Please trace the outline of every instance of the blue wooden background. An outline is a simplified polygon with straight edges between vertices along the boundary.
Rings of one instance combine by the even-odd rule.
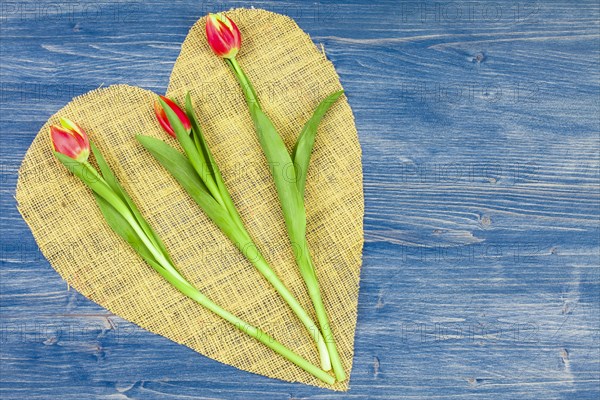
[[[600,17],[598,1],[508,2],[460,1],[218,1],[37,1],[1,2],[1,249],[0,290],[1,398],[6,399],[204,399],[208,398],[257,399],[475,398],[598,399],[600,392],[600,221]],[[46,120],[74,96],[104,85],[127,83],[163,93],[180,45],[192,23],[207,12],[243,6],[264,8],[289,15],[324,48],[337,69],[355,114],[362,148],[366,207],[364,257],[351,391],[342,394],[297,384],[290,384],[235,370],[145,331],[113,315],[68,288],[43,257],[15,207],[14,193],[18,167],[35,134]]]

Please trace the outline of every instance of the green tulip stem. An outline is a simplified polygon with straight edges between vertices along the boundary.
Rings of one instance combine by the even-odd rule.
[[[338,381],[344,381],[346,376],[337,348],[326,310],[322,298],[318,281],[308,249],[307,243],[305,238],[304,246],[301,252],[307,254],[303,258],[301,254],[297,259],[297,262],[308,264],[306,268],[300,268],[301,273],[308,289],[309,295],[313,303],[317,317],[319,323],[326,343],[334,372]]]
[[[267,263],[261,255],[251,262],[275,289],[279,294],[288,304],[292,310],[297,316],[311,335],[316,344],[320,359],[321,368],[326,371],[330,370],[332,365],[332,361],[329,354],[329,350],[326,342],[319,328],[294,296]]]
[[[285,346],[263,331],[247,323],[219,306],[193,287],[189,286],[184,287],[175,285],[180,291],[212,312],[222,318],[234,325],[240,331],[247,334],[265,345],[283,357],[296,365],[317,378],[330,385],[335,382],[335,378],[297,354]]]
[[[296,253],[296,260],[316,312],[321,334],[325,339],[331,363],[337,380],[342,381],[347,378],[342,365],[323,302],[313,264],[308,251],[305,229],[306,220],[303,199],[303,195],[296,186],[282,180],[281,175],[277,176],[273,174],[274,179],[282,207],[290,241],[292,245],[300,243],[303,247]],[[285,157],[291,161],[282,141],[271,122],[261,109],[255,89],[235,58],[236,57],[225,59],[232,70],[241,87],[259,136],[259,140],[269,163],[286,158],[270,158],[281,156],[281,152],[285,152]]]

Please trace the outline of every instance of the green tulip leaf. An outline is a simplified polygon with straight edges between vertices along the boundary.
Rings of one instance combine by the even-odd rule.
[[[305,185],[309,163],[319,124],[323,117],[330,108],[344,92],[342,89],[331,94],[322,101],[315,110],[312,117],[305,124],[298,138],[292,153],[292,158],[294,163],[296,174],[296,183],[300,194],[304,198]]]
[[[304,204],[297,187],[297,179],[294,166],[283,140],[270,120],[256,104],[249,104],[250,111],[257,131],[260,144],[270,166],[288,230],[291,230],[290,235],[291,238],[305,238],[306,218]]]
[[[194,112],[190,93],[188,92],[186,96],[186,103],[185,105],[186,113],[192,125],[192,133],[199,151],[202,151],[205,159],[208,163],[213,178],[224,204],[234,221],[239,227],[241,231],[246,231],[244,227],[238,212],[224,183],[222,176],[202,133],[201,128]]]
[[[57,159],[72,173],[76,176],[89,188],[108,202],[118,211],[122,214],[130,213],[128,208],[119,195],[116,194],[113,190],[106,182],[88,162],[80,162],[58,152],[54,152]]]
[[[171,260],[162,240],[150,226],[143,217],[135,204],[119,183],[103,156],[93,143],[90,143],[92,151],[99,167],[103,178],[106,182],[113,190],[127,205],[136,220],[147,236],[158,249],[160,250],[167,260],[171,261]]]
[[[137,139],[154,157],[178,182],[216,225],[235,243],[239,238],[239,233],[228,213],[214,198],[202,182],[196,171],[188,159],[178,151],[161,140],[151,137],[138,134]]]
[[[127,242],[142,258],[156,270],[164,268],[159,265],[155,258],[134,230],[126,219],[105,200],[101,197],[94,193],[97,204],[105,219],[111,229]]]
[[[214,181],[218,184],[218,180],[221,176],[206,142],[203,135],[202,130],[193,109],[193,105],[191,99],[189,91],[186,96],[185,105],[185,111],[191,123],[192,129],[192,133],[198,152],[201,153],[209,171]]]

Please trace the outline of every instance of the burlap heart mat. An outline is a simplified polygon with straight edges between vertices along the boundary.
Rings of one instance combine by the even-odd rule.
[[[88,189],[53,158],[47,130],[60,116],[71,118],[82,126],[105,155],[121,182],[165,243],[178,269],[206,295],[233,313],[264,330],[318,366],[317,350],[301,324],[271,287],[165,171],[149,155],[133,138],[139,133],[155,136],[176,144],[161,131],[152,111],[155,94],[139,88],[122,85],[96,90],[75,99],[44,124],[27,153],[20,170],[16,196],[19,210],[31,229],[41,251],[67,283],[87,297],[116,314],[148,330],[189,347],[206,356],[241,369],[279,379],[321,386],[327,386],[177,292],[149,267],[106,225]],[[313,309],[294,261],[272,179],[239,87],[223,61],[212,54],[205,42],[204,17],[195,24],[186,39],[171,76],[168,95],[181,100],[186,90],[191,90],[205,135],[245,224],[270,264],[311,314]],[[360,150],[351,110],[344,97],[333,106],[320,126],[307,180],[306,200],[309,239],[325,301],[345,369],[351,371],[363,237],[363,200]],[[291,18],[261,10],[236,9],[226,13],[237,22],[244,38],[238,59],[255,85],[264,108],[290,147],[319,101],[341,86],[333,66]],[[348,381],[334,385],[334,390],[348,390]]]

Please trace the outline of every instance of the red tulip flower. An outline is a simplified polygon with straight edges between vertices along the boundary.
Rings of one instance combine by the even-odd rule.
[[[158,120],[160,124],[167,133],[176,139],[176,135],[166,115],[165,111],[157,100],[154,104],[155,113]],[[174,102],[168,98],[164,96],[159,97],[173,110],[180,120],[186,131],[190,132],[191,128],[191,123],[184,111]]]
[[[78,125],[66,118],[60,118],[60,125],[52,125],[50,128],[51,143],[54,150],[75,160],[81,162],[87,161],[90,153],[90,146],[88,136]]]
[[[235,57],[239,50],[241,45],[241,35],[239,29],[233,21],[223,14],[219,13],[217,14],[210,14],[207,16],[206,29],[207,39],[210,46],[215,54],[220,57],[228,59],[231,59]]]

